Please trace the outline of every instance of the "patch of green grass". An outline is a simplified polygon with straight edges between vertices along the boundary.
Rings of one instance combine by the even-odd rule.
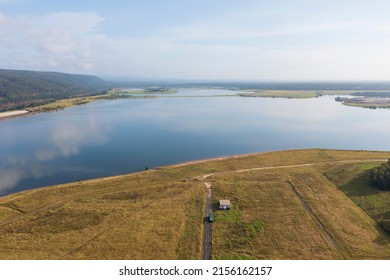
[[[377,162],[366,162],[362,163],[346,164],[339,165],[324,172],[324,175],[337,185],[349,185],[353,186],[357,184],[359,185],[363,184],[363,188],[368,183],[367,178],[367,172],[373,168],[381,164]],[[355,182],[351,184],[351,180],[355,180]]]
[[[92,101],[85,98],[82,99],[78,99],[73,101],[73,104],[76,105],[81,105],[86,104]]]
[[[247,225],[247,227],[252,237],[256,237],[265,226],[263,222],[259,220],[252,220],[254,221],[250,221]]]
[[[215,221],[229,223],[233,223],[233,224],[242,222],[241,221],[241,214],[238,208],[236,207],[232,208],[232,209],[224,211],[216,211],[215,214]]]
[[[325,175],[343,191],[357,204],[379,223],[383,222],[385,220],[390,218],[390,192],[386,191],[380,190],[370,185],[369,178],[370,170],[379,165],[380,163],[375,162],[371,163],[362,163],[350,164],[338,166],[325,173]]]
[[[213,235],[216,237],[216,243],[219,243],[224,249],[225,253],[224,257],[216,253],[217,258],[226,258],[231,259],[233,256],[226,255],[226,251],[231,251],[233,252],[238,249],[239,250],[248,247],[252,240],[259,234],[260,230],[264,228],[264,223],[258,220],[247,221],[243,219],[241,212],[238,207],[238,204],[235,207],[229,210],[221,211],[215,211],[215,217],[214,226],[216,227],[216,231],[223,228],[223,232],[227,233],[227,236],[217,234]]]
[[[31,112],[43,112],[61,110],[66,109],[64,108],[80,105],[86,104],[108,96],[110,95],[104,94],[106,95],[101,95],[84,97],[80,97],[64,99],[57,100],[46,104],[32,107],[24,108],[27,110]]]

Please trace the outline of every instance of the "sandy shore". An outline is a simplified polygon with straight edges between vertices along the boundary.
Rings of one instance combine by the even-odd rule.
[[[0,112],[0,119],[3,118],[4,118],[20,115],[29,113],[29,111],[25,110],[14,110],[16,111]]]

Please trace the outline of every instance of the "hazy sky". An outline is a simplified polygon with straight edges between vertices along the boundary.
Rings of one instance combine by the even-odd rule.
[[[0,68],[41,70],[96,74],[103,77],[116,76],[134,78],[167,79],[248,80],[390,80],[390,1],[386,0],[336,0],[252,0],[155,0],[111,0],[0,0]]]

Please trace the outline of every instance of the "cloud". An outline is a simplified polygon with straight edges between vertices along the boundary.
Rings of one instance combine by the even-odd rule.
[[[3,14],[0,14],[0,46],[1,52],[0,57],[2,61],[3,67],[25,69],[43,70],[58,69],[62,69],[62,71],[81,72],[85,72],[91,68],[95,58],[91,56],[93,46],[96,41],[94,38],[94,28],[105,19],[93,13],[54,13],[42,16],[30,16],[20,15],[14,18],[7,17]]]
[[[193,23],[187,23],[179,27],[162,27],[151,35],[134,37],[128,36],[115,36],[102,32],[100,28],[107,20],[96,13],[54,13],[37,16],[31,15],[20,15],[13,17],[0,13],[0,60],[3,68],[46,70],[139,78],[194,79],[299,80],[388,79],[386,74],[390,69],[390,60],[387,54],[390,44],[388,37],[389,26],[384,19],[373,22],[348,18],[325,21],[321,19],[308,23],[302,20],[293,24],[274,22],[281,18],[276,12],[253,13],[249,15],[240,10],[239,15],[220,15],[215,18]],[[268,24],[267,19],[274,19],[272,23]]]
[[[100,23],[104,21],[104,18],[94,13],[87,12],[81,13],[69,13],[61,12],[59,13],[54,13],[42,16],[38,18],[38,24],[40,25],[42,24],[48,27],[47,29],[56,31],[61,30],[61,32],[65,32],[74,35],[84,35],[94,30]]]
[[[0,169],[0,179],[1,177],[0,184],[0,194],[12,188],[17,185],[20,180],[21,180],[23,176],[23,172],[21,170],[11,169]]]
[[[57,157],[61,155],[59,151],[55,149],[51,149],[49,148],[47,149],[40,149],[36,151],[35,152],[35,158],[39,161],[48,161],[56,158]]]
[[[5,15],[4,14],[0,12],[0,25],[5,23],[7,19]]]
[[[177,40],[206,40],[213,39],[211,40],[226,39],[254,39],[274,37],[281,37],[293,35],[303,35],[335,31],[354,29],[356,28],[356,23],[352,22],[338,22],[336,23],[330,23],[310,24],[290,26],[292,25],[275,27],[274,28],[238,27],[234,25],[215,25],[208,23],[203,23],[189,26],[174,28],[170,29],[167,33],[173,33],[173,34]]]

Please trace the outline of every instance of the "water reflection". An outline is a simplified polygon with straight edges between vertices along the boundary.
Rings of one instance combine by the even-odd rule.
[[[14,187],[19,183],[23,176],[23,172],[22,170],[12,169],[6,169],[2,168],[1,170],[0,168],[0,194]]]
[[[390,135],[389,110],[368,110],[344,106],[334,101],[334,97],[324,97],[300,100],[287,99],[228,97],[212,97],[198,98],[177,97],[171,98],[131,99],[101,101],[56,112],[0,121],[0,195],[34,187],[143,170],[146,166],[151,167],[198,159],[227,155],[282,149],[323,147],[324,148],[385,150],[390,149]],[[177,94],[196,95],[196,89],[186,90]],[[199,95],[215,92],[226,95],[226,91],[204,90]]]
[[[50,128],[47,145],[49,147],[42,149],[35,150],[35,156],[38,161],[45,161],[52,160],[58,157],[68,157],[78,155],[81,149],[87,146],[96,145],[104,145],[108,140],[106,134],[108,130],[104,125],[105,124],[98,125],[95,118],[89,118],[89,121],[83,122],[83,124],[65,123],[61,123]]]
[[[84,118],[75,118],[68,112],[52,119],[54,113],[33,116],[30,118],[36,118],[34,122],[27,121],[37,129],[37,134],[40,134],[39,141],[36,141],[35,137],[30,138],[22,137],[16,132],[11,130],[7,137],[4,137],[2,142],[9,148],[3,151],[1,155],[2,159],[0,166],[0,194],[5,193],[19,184],[22,180],[29,181],[29,179],[39,179],[54,175],[59,170],[55,166],[59,158],[70,158],[79,155],[82,150],[89,146],[96,146],[103,145],[109,140],[107,136],[109,129],[105,122],[99,123],[94,115],[87,116]],[[16,126],[27,119],[12,119]],[[9,141],[11,134],[17,139],[12,145]],[[45,125],[48,119],[52,120],[50,125]],[[61,169],[69,169],[69,165],[67,167]],[[54,166],[50,165],[54,162]]]

